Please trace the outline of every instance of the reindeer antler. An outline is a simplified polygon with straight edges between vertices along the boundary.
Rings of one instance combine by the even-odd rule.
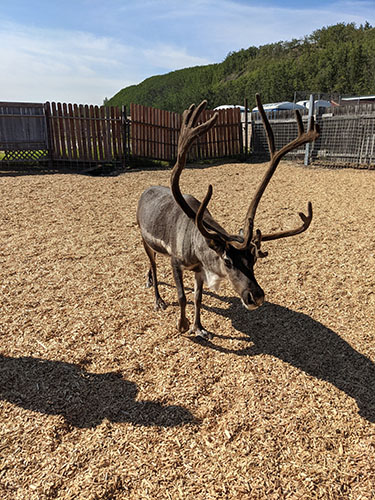
[[[203,100],[197,108],[193,103],[188,110],[183,111],[182,122],[178,142],[177,159],[174,167],[172,171],[170,180],[172,193],[176,201],[189,218],[194,219],[196,215],[193,209],[186,202],[180,190],[179,183],[180,176],[182,171],[185,166],[187,153],[195,139],[199,136],[202,135],[212,128],[216,122],[218,117],[218,113],[216,113],[207,121],[197,126],[196,125],[200,115],[207,105],[207,101]]]
[[[209,224],[203,221],[203,216],[212,195],[212,186],[210,185],[206,196],[196,214],[186,201],[181,192],[179,185],[179,181],[181,173],[186,163],[186,157],[189,149],[196,138],[206,133],[213,127],[217,120],[218,116],[217,112],[208,120],[198,125],[197,124],[200,115],[207,105],[207,101],[203,100],[197,108],[193,103],[183,114],[178,143],[177,159],[171,174],[170,183],[171,181],[171,189],[175,200],[188,217],[194,220],[199,230],[206,238],[213,239],[217,241],[232,242],[232,241],[241,242],[242,238],[236,235],[230,235],[210,226]]]
[[[199,117],[207,105],[207,101],[202,101],[197,108],[193,103],[183,114],[178,144],[177,160],[171,174],[171,189],[175,200],[188,217],[194,220],[196,225],[201,233],[205,238],[223,242],[229,242],[238,249],[245,249],[254,244],[260,250],[260,242],[296,235],[306,230],[310,225],[312,218],[312,204],[308,203],[308,216],[300,212],[299,214],[303,222],[302,225],[292,230],[262,236],[258,229],[254,238],[254,221],[257,208],[261,198],[275,171],[282,157],[292,150],[317,139],[319,135],[319,128],[312,118],[309,130],[305,133],[300,113],[296,109],[295,113],[298,130],[298,137],[279,150],[275,151],[275,144],[273,132],[261,102],[259,94],[256,94],[256,100],[266,133],[270,155],[270,162],[267,170],[251,202],[246,215],[244,236],[231,235],[222,231],[203,220],[204,213],[212,196],[212,186],[210,185],[206,195],[197,212],[192,209],[183,196],[180,190],[179,181],[181,173],[186,163],[187,152],[196,138],[202,135],[212,128],[217,121],[218,113],[216,113],[207,121],[197,125]]]
[[[302,212],[299,212],[299,215],[302,220],[303,224],[300,226],[294,229],[282,232],[271,234],[262,235],[262,241],[269,241],[277,239],[296,235],[301,233],[307,230],[311,223],[313,214],[312,209],[312,205],[310,201],[308,203],[308,215],[306,215]]]
[[[291,151],[309,142],[315,141],[319,136],[320,131],[318,126],[312,118],[310,129],[305,133],[301,116],[297,109],[295,114],[298,130],[298,137],[276,152],[275,145],[273,132],[263,107],[259,94],[256,94],[256,100],[258,108],[266,133],[270,155],[270,163],[262,181],[257,190],[251,202],[246,215],[245,221],[244,242],[240,245],[235,246],[245,248],[249,246],[253,238],[254,222],[256,211],[261,198],[275,171],[282,157]],[[267,235],[262,237],[262,241],[275,239],[296,234],[306,230],[310,224],[312,216],[312,209],[310,201],[309,204],[309,214],[307,217],[301,213],[300,215],[304,223],[303,226],[293,230],[273,235]]]

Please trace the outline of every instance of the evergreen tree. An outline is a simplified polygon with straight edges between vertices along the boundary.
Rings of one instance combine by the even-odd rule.
[[[256,92],[261,92],[263,102],[275,102],[285,100],[293,100],[295,91],[324,93],[361,94],[375,94],[375,29],[368,22],[358,27],[353,23],[340,23],[333,26],[324,27],[301,39],[269,44],[259,47],[251,47],[234,52],[230,52],[221,63],[188,68],[149,78],[138,85],[133,85],[121,90],[109,100],[105,99],[105,104],[129,106],[131,102],[173,111],[181,112],[193,102],[197,103],[204,99],[208,99],[208,105],[212,108],[222,104],[242,104],[245,97],[249,97],[249,106]]]

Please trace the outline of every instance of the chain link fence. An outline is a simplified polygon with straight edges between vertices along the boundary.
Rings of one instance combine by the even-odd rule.
[[[329,167],[375,168],[375,103],[369,104],[346,105],[317,110],[314,117],[320,127],[321,133],[319,139],[310,147],[308,163],[318,164]],[[293,111],[278,111],[269,114],[269,119],[275,138],[275,143],[277,150],[294,139],[298,135],[297,125]],[[269,156],[267,140],[259,113],[251,113],[251,156],[255,161],[267,160]],[[293,159],[303,160],[305,156],[305,147],[293,151],[286,157]],[[301,110],[303,124],[307,127],[308,110]]]

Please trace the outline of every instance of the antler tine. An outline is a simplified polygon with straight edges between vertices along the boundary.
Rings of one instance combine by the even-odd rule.
[[[308,203],[308,215],[306,215],[302,212],[299,212],[299,215],[302,220],[303,224],[297,228],[287,231],[271,234],[266,235],[262,235],[262,241],[269,241],[277,239],[296,235],[301,233],[307,230],[311,223],[313,214],[312,209],[312,205],[310,201]]]
[[[202,234],[205,237],[209,239],[216,239],[217,235],[218,234],[207,230],[204,224],[203,223],[203,216],[205,211],[212,196],[212,187],[211,183],[208,187],[208,189],[207,193],[198,210],[196,214],[195,221],[195,223],[199,230]]]
[[[260,96],[257,92],[256,97],[256,101],[259,113],[260,113],[262,120],[266,133],[269,149],[269,150],[271,157],[272,157],[275,151],[274,136],[273,132],[266,114],[263,107],[260,97]]]
[[[191,104],[191,106],[186,110],[184,110],[182,117],[182,124],[186,126],[187,126],[193,113],[195,109],[195,104]]]
[[[193,104],[186,110],[183,112],[183,116],[182,125],[183,126],[190,128],[195,127],[199,118],[200,115],[207,105],[207,100],[203,100],[197,107]]]
[[[207,100],[203,100],[198,106],[193,113],[191,119],[191,126],[194,127],[195,127],[199,118],[199,117],[204,109],[206,108],[207,104]]]
[[[301,136],[304,132],[304,128],[301,115],[298,110],[295,110],[295,117],[297,122],[298,130],[298,136]]]

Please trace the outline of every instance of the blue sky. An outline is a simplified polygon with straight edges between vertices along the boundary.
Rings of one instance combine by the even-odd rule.
[[[138,83],[150,76],[190,66],[221,62],[230,51],[304,36],[322,27],[342,22],[369,23],[375,26],[375,0],[284,0],[255,1],[249,0],[64,0],[57,1],[49,0],[0,0],[0,58],[1,64],[0,101],[26,101],[35,102],[54,101],[101,104],[105,97],[110,97],[123,87]]]

